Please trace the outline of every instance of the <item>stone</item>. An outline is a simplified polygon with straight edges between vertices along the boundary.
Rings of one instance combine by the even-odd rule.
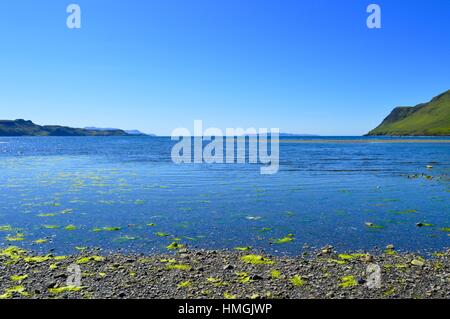
[[[415,259],[411,261],[411,264],[415,266],[421,267],[424,266],[425,262],[424,264],[424,261],[417,259]]]

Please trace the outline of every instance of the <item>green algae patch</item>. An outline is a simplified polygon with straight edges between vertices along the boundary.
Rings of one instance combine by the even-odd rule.
[[[18,233],[14,236],[8,236],[4,239],[7,241],[12,242],[16,242],[25,240],[25,235],[21,233]]]
[[[157,225],[154,223],[150,223],[146,224],[148,227],[154,227]]]
[[[408,267],[406,264],[385,264],[383,267],[388,270],[396,268],[394,269],[404,269]]]
[[[0,227],[0,231],[12,231],[12,227],[9,225],[1,225]]]
[[[303,286],[305,285],[305,281],[303,280],[301,276],[297,275],[293,276],[290,280],[290,281],[294,286],[299,287]]]
[[[169,234],[162,232],[156,232],[155,235],[159,237],[166,237],[171,236]]]
[[[237,296],[231,294],[227,292],[225,292],[223,296],[224,296],[225,300],[226,299],[232,300],[237,299]]]
[[[189,265],[183,264],[171,264],[166,267],[167,270],[176,270],[189,271],[193,268]]]
[[[348,288],[353,287],[358,285],[358,283],[354,276],[345,276],[341,278],[341,283],[338,285],[343,288]]]
[[[24,296],[28,296],[29,294],[25,291],[25,287],[21,286],[14,286],[16,287],[9,288],[5,290],[4,294],[0,295],[0,299],[9,299],[13,297],[16,293],[21,295]]]
[[[74,225],[69,225],[65,227],[65,230],[72,231],[77,230],[77,227]]]
[[[114,240],[114,241],[120,243],[124,243],[129,241],[133,241],[138,239],[138,237],[131,236],[127,235],[119,237],[115,239]]]
[[[281,276],[281,272],[278,270],[274,269],[270,271],[270,275],[272,279],[279,279]]]
[[[42,213],[37,215],[39,217],[54,217],[58,215],[55,213]]]
[[[77,259],[76,263],[79,264],[85,264],[91,262],[101,262],[105,260],[105,258],[101,256],[97,256],[95,255],[93,256],[82,257],[78,259]]]
[[[226,282],[225,282],[218,278],[213,277],[209,277],[208,279],[207,277],[207,281],[212,284],[218,287],[224,286],[228,286],[230,284]]]
[[[52,294],[56,295],[68,292],[77,292],[81,291],[84,287],[72,286],[63,286],[65,287],[54,288],[50,288],[48,291]]]
[[[420,222],[415,225],[418,227],[434,227],[434,224],[422,222]]]
[[[355,254],[339,254],[338,257],[343,260],[351,260],[359,258],[362,258],[367,256],[367,254],[357,253],[353,253]]]
[[[367,228],[374,229],[382,229],[386,228],[384,226],[375,224],[370,222],[366,222],[365,224]]]
[[[241,257],[241,260],[246,263],[254,265],[270,265],[274,264],[274,261],[271,260],[260,255],[259,255],[249,254],[251,255],[246,255]]]
[[[395,255],[397,254],[394,249],[390,248],[387,249],[383,252],[387,255]]]
[[[438,230],[445,232],[450,232],[450,227],[443,227],[445,228],[441,228]]]
[[[193,284],[189,281],[183,281],[185,282],[181,282],[176,286],[179,288],[186,288],[191,286]]]
[[[292,234],[288,234],[288,235],[282,238],[274,240],[273,243],[276,244],[283,244],[291,242],[295,240],[295,236]]]
[[[272,231],[272,228],[266,227],[263,228],[258,231],[261,232],[263,232],[261,233]]]
[[[109,227],[97,228],[97,227],[92,229],[93,232],[97,232],[108,231],[108,232],[119,231],[123,228],[119,227]]]
[[[53,259],[56,261],[60,261],[64,260],[68,258],[67,256],[55,256]]]
[[[236,272],[236,274],[238,277],[238,281],[241,283],[247,283],[252,281],[252,280],[248,273],[246,272]]]
[[[39,240],[35,240],[34,243],[39,244],[43,244],[48,242],[48,239],[37,239]]]
[[[24,257],[23,260],[27,263],[42,263],[48,261],[52,259],[52,257],[48,256],[31,256],[29,257]]]
[[[56,225],[43,225],[43,228],[48,229],[57,229],[61,227],[57,225]]]
[[[394,295],[396,293],[396,289],[395,288],[391,288],[383,292],[383,294],[386,298],[387,297]]]
[[[11,280],[15,282],[23,281],[24,280],[28,278],[30,276],[26,275],[14,275],[10,277]]]
[[[411,263],[411,264],[415,266],[422,267],[425,265],[425,259],[421,258],[422,257],[417,257],[417,258],[412,260]]]
[[[165,247],[170,250],[175,250],[183,248],[185,246],[182,244],[180,244],[176,242],[173,242],[169,245]]]
[[[176,263],[176,260],[174,259],[160,259],[160,262],[165,263]],[[150,261],[151,263],[151,260]]]
[[[343,260],[339,260],[330,258],[326,260],[328,261],[326,262],[335,263],[339,265],[343,265],[347,264],[347,261]]]
[[[234,249],[238,251],[248,251],[252,249],[252,247],[250,246],[247,246],[243,247],[235,247]]]
[[[13,259],[19,259],[23,257],[26,253],[26,250],[20,248],[15,246],[11,246],[1,250],[0,251],[0,256],[4,256]]]

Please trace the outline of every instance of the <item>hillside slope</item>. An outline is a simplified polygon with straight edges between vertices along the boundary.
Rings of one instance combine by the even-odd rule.
[[[414,107],[396,107],[391,113],[377,128],[367,134],[372,136],[377,135],[412,136],[450,136],[450,89],[436,97],[427,103],[420,104]]]
[[[122,130],[89,130],[77,128],[73,128],[64,126],[43,126],[37,125],[30,121],[20,119],[18,120],[0,120],[0,136],[128,136],[129,134]]]

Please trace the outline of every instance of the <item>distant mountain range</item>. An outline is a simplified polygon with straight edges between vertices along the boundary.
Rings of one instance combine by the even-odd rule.
[[[437,96],[427,103],[423,103],[413,107],[398,107],[393,110],[377,128],[368,133],[369,136],[380,136],[384,135],[393,136],[450,136],[450,90],[449,90]]]
[[[0,136],[127,136],[138,135],[135,133],[129,133],[123,130],[117,129],[93,129],[73,128],[64,126],[50,125],[41,126],[36,124],[31,121],[20,119],[16,120],[0,120]],[[139,131],[139,135],[143,135]]]

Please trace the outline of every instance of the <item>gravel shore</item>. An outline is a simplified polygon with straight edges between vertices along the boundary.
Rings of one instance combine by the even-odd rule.
[[[417,255],[406,253],[398,253],[390,246],[384,253],[368,254],[360,252],[336,253],[330,246],[298,257],[269,256],[253,251],[223,251],[178,249],[176,253],[150,256],[134,254],[104,254],[99,250],[93,250],[70,256],[35,256],[15,246],[0,249],[0,299],[27,298],[39,299],[56,298],[98,298],[195,299],[217,299],[302,298],[450,298],[450,251],[436,253],[430,258],[425,259]],[[378,267],[381,271],[381,278],[379,287],[368,288],[370,280],[368,268]],[[76,283],[78,268],[81,272],[81,287],[70,283]]]

